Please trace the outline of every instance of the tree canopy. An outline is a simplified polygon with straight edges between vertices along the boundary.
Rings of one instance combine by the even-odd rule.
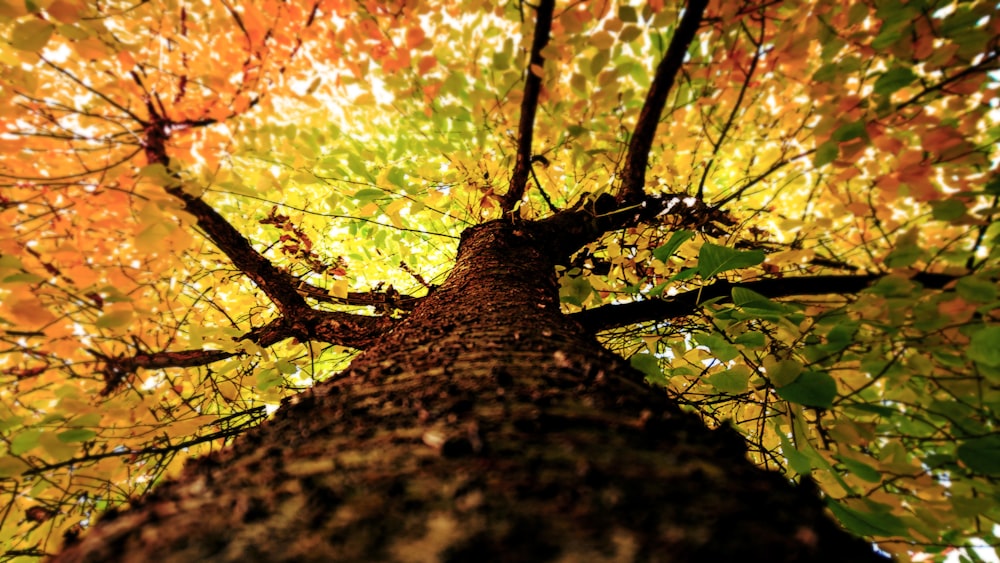
[[[284,398],[332,376],[399,320],[449,272],[463,229],[490,219],[542,219],[569,208],[589,211],[599,236],[559,268],[562,309],[646,375],[648,381],[714,425],[733,424],[761,466],[815,479],[840,523],[900,558],[940,559],[973,540],[996,546],[1000,513],[1000,327],[996,222],[1000,192],[1000,15],[994,2],[937,0],[608,2],[240,1],[236,2],[34,0],[0,5],[0,363],[0,544],[5,558],[30,560],[57,551],[63,537],[81,534],[101,511],[138,497],[190,458],[221,447],[275,410]]]

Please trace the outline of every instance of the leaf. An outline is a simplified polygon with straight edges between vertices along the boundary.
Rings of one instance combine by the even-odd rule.
[[[753,250],[743,251],[709,243],[705,243],[700,250],[698,260],[698,272],[703,279],[709,279],[723,272],[741,268],[754,266],[763,262],[766,254],[761,250]]]
[[[955,199],[946,199],[948,200],[931,201],[932,217],[937,220],[944,221],[952,221],[963,217],[967,211],[966,205],[960,201]]]
[[[121,328],[127,326],[131,321],[134,314],[132,309],[122,309],[124,310],[111,311],[101,315],[96,321],[95,324],[98,328],[113,329]]]
[[[996,300],[998,295],[998,289],[996,283],[982,278],[969,276],[959,279],[956,285],[956,291],[960,296],[968,301],[986,303]]]
[[[588,299],[593,292],[593,289],[589,281],[584,276],[566,276],[561,280],[560,297],[561,301],[580,306]]]
[[[661,368],[658,358],[650,354],[644,353],[640,353],[632,356],[629,360],[632,367],[644,374],[649,382],[655,384],[663,385],[667,383]]]
[[[873,483],[877,483],[881,482],[881,472],[867,464],[847,457],[841,456],[840,461],[850,472],[863,480]]]
[[[881,75],[876,81],[873,87],[874,92],[880,95],[887,96],[908,85],[917,80],[917,76],[910,68],[904,67],[898,67],[889,70]]]
[[[27,463],[13,456],[2,456],[0,459],[0,478],[5,478],[14,477],[20,475],[30,467]]]
[[[384,197],[388,194],[384,191],[377,188],[364,188],[354,193],[352,197],[363,203],[376,199]]]
[[[27,299],[5,298],[3,303],[17,322],[26,329],[33,330],[38,330],[55,321],[56,317],[36,299],[28,297]]]
[[[993,434],[989,436],[985,436],[964,441],[957,447],[956,454],[959,460],[973,471],[993,476],[1000,476],[1000,435]]]
[[[864,121],[855,121],[857,122],[848,123],[841,126],[830,136],[834,141],[841,142],[846,142],[858,138],[867,137],[866,129]]]
[[[777,387],[783,387],[794,381],[803,372],[803,365],[799,361],[792,359],[775,360],[774,356],[768,356],[764,362],[764,367],[770,381]]]
[[[810,475],[812,468],[812,464],[809,457],[798,450],[783,432],[778,434],[782,448],[782,453],[788,461],[789,466],[797,473],[801,475]]]
[[[666,263],[669,257],[673,256],[681,245],[695,236],[695,232],[688,230],[680,230],[674,232],[666,243],[653,250],[653,257],[660,261]]]
[[[908,528],[902,520],[888,512],[864,511],[851,508],[834,499],[828,498],[826,504],[837,518],[849,531],[861,536],[908,536]]]
[[[739,356],[739,350],[734,346],[730,344],[720,337],[705,333],[697,333],[692,337],[699,345],[707,347],[716,358],[722,362],[726,362]]]
[[[719,391],[723,393],[727,393],[735,395],[743,393],[747,390],[750,373],[750,369],[746,366],[740,365],[730,369],[715,373],[707,378],[709,383]]]
[[[10,453],[13,455],[21,455],[33,449],[39,445],[39,439],[43,431],[36,429],[26,429],[13,437],[10,444]]]
[[[837,386],[835,381],[828,373],[812,371],[805,371],[790,383],[777,389],[778,395],[785,400],[802,405],[821,408],[830,408],[834,399],[837,395]]]
[[[93,438],[97,435],[97,432],[92,430],[80,428],[75,428],[58,433],[57,436],[58,440],[65,443],[81,442],[89,440]]]
[[[27,51],[40,51],[48,42],[55,28],[53,24],[40,19],[30,19],[18,23],[11,31],[9,38],[11,46],[17,49]]]
[[[827,141],[819,146],[814,157],[813,163],[816,168],[821,167],[835,160],[839,153],[839,144],[835,141]]]
[[[971,337],[968,349],[968,354],[969,358],[979,363],[992,367],[1000,367],[1000,326],[990,326],[978,331]]]

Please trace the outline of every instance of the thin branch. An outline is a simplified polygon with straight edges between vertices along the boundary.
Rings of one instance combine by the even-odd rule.
[[[542,70],[544,59],[541,53],[548,43],[554,10],[555,0],[541,0],[537,10],[537,15],[520,115],[517,152],[515,166],[508,191],[502,198],[501,205],[504,214],[511,213],[523,196],[525,191],[531,167],[532,145],[534,122],[541,88]]]
[[[861,292],[887,274],[867,274],[863,275],[826,275],[764,280],[739,283],[720,281],[664,299],[647,300],[615,305],[606,305],[569,315],[589,331],[594,332],[641,322],[662,321],[684,317],[696,313],[701,303],[718,298],[723,302],[731,301],[731,292],[734,287],[746,288],[769,298],[781,298],[802,295],[843,295]],[[927,288],[940,289],[959,277],[945,274],[919,273],[910,278]]]
[[[718,139],[714,141],[712,153],[702,173],[696,195],[699,200],[704,198],[704,186],[714,164],[719,151],[725,140],[740,110],[750,83],[764,50],[763,43],[766,25],[766,19],[762,14],[760,26],[760,37],[756,40],[751,39],[756,48],[738,95],[726,122],[720,132]],[[744,26],[743,30],[748,36],[749,32]]]
[[[195,445],[220,439],[231,438],[243,432],[251,424],[244,424],[235,427],[217,431],[174,444],[163,446],[134,449],[116,449],[109,451],[94,453],[32,468],[25,471],[22,475],[26,476],[37,475],[64,467],[70,467],[111,457],[131,457],[135,455],[150,456],[182,451]],[[265,418],[264,407],[254,407],[255,413],[247,413],[252,417],[251,422]]]
[[[688,49],[699,28],[708,0],[689,0],[668,47],[666,54],[659,64],[649,91],[632,134],[625,160],[625,165],[621,175],[622,182],[616,197],[619,202],[639,203],[644,197],[645,176],[649,155],[662,112],[676,76],[685,60]]]
[[[252,342],[262,347],[267,347],[291,338],[301,341],[319,341],[357,349],[366,349],[398,322],[389,316],[366,316],[340,312],[307,310],[301,312],[292,320],[279,318],[234,340]],[[231,351],[223,350],[193,349],[134,354],[130,356],[109,356],[93,350],[89,351],[104,365],[98,370],[106,383],[101,395],[108,395],[115,391],[140,369],[188,368],[207,365],[246,353],[239,349]]]

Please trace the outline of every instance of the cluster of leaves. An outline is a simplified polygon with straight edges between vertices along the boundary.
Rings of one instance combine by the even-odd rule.
[[[358,311],[374,305],[352,297],[384,284],[417,294],[447,271],[461,228],[500,215],[518,153],[518,121],[529,75],[542,80],[534,131],[531,185],[515,211],[527,219],[591,200],[615,185],[654,68],[674,34],[682,7],[664,2],[559,3],[540,65],[526,65],[535,10],[523,2],[418,3],[333,0],[179,3],[48,0],[0,6],[0,95],[13,101],[0,109],[0,539],[8,558],[42,556],[105,507],[128,501],[192,456],[223,445],[297,389],[335,373],[351,355],[344,347],[246,338],[275,320],[274,306],[216,247],[202,240],[197,216],[171,190],[210,202],[264,257],[312,289],[302,294],[331,311]],[[762,465],[817,479],[842,523],[902,557],[919,551],[938,555],[975,537],[997,543],[1000,385],[996,228],[1000,16],[990,1],[766,2],[712,3],[668,98],[650,156],[646,192],[676,211],[593,243],[560,273],[565,311],[582,314],[603,304],[681,303],[677,313],[609,325],[604,341],[709,422],[736,424]]]

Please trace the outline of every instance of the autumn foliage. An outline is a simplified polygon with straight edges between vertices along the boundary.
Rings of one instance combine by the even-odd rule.
[[[664,211],[615,230],[577,254],[560,272],[562,307],[681,403],[714,425],[732,422],[744,436],[757,464],[817,480],[840,523],[899,557],[940,559],[974,539],[996,545],[1000,501],[1000,328],[996,213],[1000,189],[1000,13],[991,1],[716,1],[690,29],[690,46],[675,39],[684,12],[682,2],[556,2],[546,23],[546,3],[223,0],[204,2],[38,0],[0,5],[0,476],[0,553],[29,560],[57,551],[63,537],[81,534],[101,510],[129,502],[196,455],[222,447],[297,391],[332,376],[448,272],[463,228],[502,216],[537,219],[611,195],[627,214],[659,204]],[[283,316],[307,305],[321,312],[368,314],[349,340],[334,330],[351,315],[314,317],[330,337],[318,340]],[[660,61],[677,61],[659,119],[640,117]],[[547,41],[532,40],[543,23],[551,28]]]

